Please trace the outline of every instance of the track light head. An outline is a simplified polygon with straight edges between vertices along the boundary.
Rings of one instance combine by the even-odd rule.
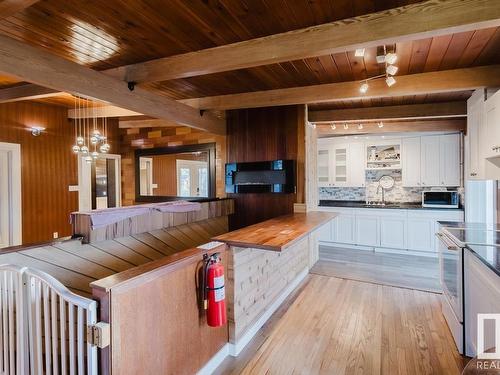
[[[334,130],[336,129],[336,126],[333,122],[331,125],[331,129]]]
[[[365,52],[365,48],[359,48],[355,50],[355,57],[364,57]]]
[[[398,71],[398,67],[394,65],[388,65],[386,69],[386,72],[390,75],[395,75]]]
[[[387,86],[390,87],[394,85],[396,83],[396,79],[392,76],[387,76],[385,81],[386,81]]]
[[[385,56],[385,62],[386,62],[391,65],[395,63],[397,60],[397,55],[394,53],[387,53]]]
[[[366,81],[362,84],[361,84],[360,88],[360,92],[363,94],[365,94],[368,90],[369,86],[367,82]]]

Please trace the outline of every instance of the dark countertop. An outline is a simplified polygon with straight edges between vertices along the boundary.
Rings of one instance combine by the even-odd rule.
[[[480,260],[484,264],[499,276],[500,276],[500,247],[494,246],[471,245],[467,245],[466,248],[468,250]]]
[[[352,208],[367,208],[390,209],[413,209],[430,210],[453,211],[463,211],[463,208],[436,208],[422,207],[422,204],[419,202],[387,202],[385,206],[368,204],[364,201],[355,201],[333,200],[319,200],[319,207],[329,207]]]

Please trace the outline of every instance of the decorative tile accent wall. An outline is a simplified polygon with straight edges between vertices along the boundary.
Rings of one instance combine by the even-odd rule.
[[[381,200],[381,191],[377,195],[378,182],[381,177],[385,175],[393,176],[395,183],[393,188],[385,191],[385,200],[388,202],[421,202],[421,192],[425,189],[416,187],[409,188],[402,186],[402,176],[400,170],[388,171],[386,170],[382,171],[366,171],[366,187],[362,188],[319,187],[319,200],[339,200],[362,201],[376,201]],[[460,192],[463,204],[463,189],[459,188],[458,191]]]

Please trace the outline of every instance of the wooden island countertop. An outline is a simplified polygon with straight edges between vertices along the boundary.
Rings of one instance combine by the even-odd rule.
[[[214,241],[220,241],[232,246],[262,249],[276,251],[282,251],[296,242],[317,228],[336,217],[337,213],[311,211],[306,213],[296,213],[275,218],[262,222],[237,230],[223,234],[213,238]]]

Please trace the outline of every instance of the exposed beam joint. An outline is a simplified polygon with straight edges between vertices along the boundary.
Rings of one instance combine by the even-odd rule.
[[[0,72],[14,77],[46,87],[103,101],[124,108],[150,116],[175,122],[179,124],[218,134],[225,134],[225,121],[215,117],[209,113],[200,114],[200,111],[174,100],[139,87],[131,92],[123,82],[105,74],[48,53],[44,50],[33,47],[4,35],[0,35]]]
[[[327,122],[380,121],[392,119],[395,120],[448,118],[457,117],[467,117],[467,106],[465,101],[458,101],[456,102],[450,102],[423,104],[399,105],[377,107],[370,107],[328,110],[309,110],[308,118],[310,122],[318,123]]]
[[[366,95],[359,92],[359,82],[346,82],[280,89],[189,99],[181,100],[181,102],[197,108],[222,110],[302,104],[351,100],[363,98],[367,99],[450,92],[473,90],[479,88],[500,86],[500,65],[484,66],[399,76],[396,77],[398,83],[388,88],[384,80],[378,80],[370,82],[370,87]]]
[[[121,67],[105,71],[119,79],[135,83],[162,81],[228,71],[349,51],[359,48],[375,47],[379,45],[403,41],[414,40],[490,27],[500,26],[500,4],[498,0],[429,0],[426,1],[353,18],[231,44]]]

